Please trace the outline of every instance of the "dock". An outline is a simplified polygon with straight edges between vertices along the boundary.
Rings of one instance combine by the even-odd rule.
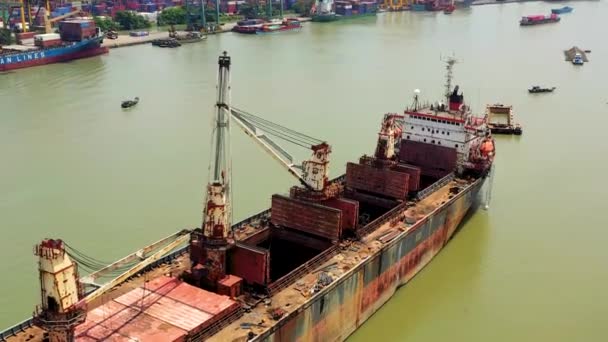
[[[513,111],[512,106],[507,106],[500,104],[496,104],[492,105],[487,105],[486,110],[486,117],[491,133],[495,134],[499,134],[522,135],[522,128],[520,124],[515,123]]]
[[[590,51],[588,50],[583,50],[575,46],[570,49],[566,50],[564,50],[565,60],[569,62],[571,62],[574,58],[577,53],[581,55],[584,62],[588,62],[589,60],[588,59],[585,51]]]
[[[127,35],[118,35],[118,39],[104,39],[102,46],[110,48],[117,48],[150,43],[154,40],[168,38],[168,31],[160,31],[158,32],[150,32],[148,36],[139,37],[135,37]],[[235,25],[236,27],[236,22],[229,22],[231,23],[226,23],[220,26],[219,30],[210,34],[222,33],[231,32]],[[311,18],[307,17],[296,18],[302,22],[306,22],[311,21]]]

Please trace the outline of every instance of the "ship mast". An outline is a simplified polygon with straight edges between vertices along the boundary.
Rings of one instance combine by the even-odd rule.
[[[446,65],[446,82],[445,87],[446,87],[445,91],[446,103],[450,104],[450,98],[452,90],[453,69],[454,63],[455,65],[458,61],[453,57],[448,57],[445,59]]]

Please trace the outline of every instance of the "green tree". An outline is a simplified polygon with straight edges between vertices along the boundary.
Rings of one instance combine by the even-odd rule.
[[[303,16],[309,16],[313,5],[315,1],[313,0],[297,0],[293,6],[293,10],[297,13]]]
[[[158,26],[184,24],[186,23],[187,15],[186,11],[183,7],[180,6],[176,7],[170,7],[165,9],[159,14],[158,19]]]
[[[94,20],[96,24],[102,31],[106,32],[112,30],[117,31],[115,30],[119,30],[120,27],[118,23],[114,21],[110,18],[105,18],[97,17],[98,16],[94,17]]]
[[[11,32],[9,29],[5,28],[0,28],[0,45],[10,45],[12,42],[12,37]]]
[[[139,29],[143,28],[147,28],[151,26],[150,22],[146,20],[143,16],[141,16],[134,12],[128,11],[117,11],[116,14],[115,19],[119,24],[122,29],[127,30]]]
[[[250,3],[245,3],[239,6],[239,10],[238,13],[246,18],[258,18],[262,16],[264,12],[261,9],[257,2],[256,2],[252,4]]]

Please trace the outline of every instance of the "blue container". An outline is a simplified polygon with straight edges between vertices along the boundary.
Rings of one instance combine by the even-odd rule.
[[[157,5],[155,4],[148,4],[147,7],[147,11],[149,12],[153,12],[157,11]]]

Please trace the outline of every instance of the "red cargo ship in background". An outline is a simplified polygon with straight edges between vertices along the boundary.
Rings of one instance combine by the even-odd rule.
[[[553,13],[549,15],[536,15],[524,16],[520,21],[520,25],[523,26],[528,26],[549,23],[553,23],[558,22],[562,19],[556,14]]]
[[[256,34],[263,34],[288,31],[301,29],[301,22],[297,19],[289,18],[282,21],[283,22],[267,23],[262,25],[256,32]]]
[[[201,228],[177,232],[110,265],[91,266],[93,259],[58,240],[44,240],[34,249],[39,258],[41,304],[29,326],[21,325],[8,331],[24,330],[23,336],[47,334],[52,341],[102,341],[124,339],[146,341],[340,341],[346,339],[439,253],[452,237],[479,194],[486,179],[490,179],[495,149],[485,118],[473,116],[457,86],[451,89],[453,59],[449,59],[445,100],[425,106],[416,91],[413,104],[402,113],[387,113],[382,119],[374,152],[346,165],[346,174],[330,181],[328,175],[331,146],[326,142],[284,127],[234,107],[229,102],[231,59],[225,54],[219,58],[218,90],[210,172]],[[301,186],[293,186],[287,194],[272,195],[271,208],[235,224],[231,222],[231,186],[229,128],[233,122],[300,181]],[[296,167],[293,157],[273,139],[282,139],[310,147],[312,156]],[[89,267],[88,277],[78,278],[78,267]],[[97,284],[102,278],[118,273],[116,277],[104,284]],[[92,292],[83,291],[84,286],[92,286]],[[0,334],[12,342],[11,335]]]
[[[0,52],[0,71],[4,71],[61,62],[103,54],[108,52],[108,48],[101,46],[104,36],[100,29],[96,27],[95,21],[86,19],[80,19],[76,20],[67,20],[60,23],[59,29],[59,33],[36,34],[32,32],[24,33],[20,34],[18,38],[23,41],[29,39],[33,40],[33,45],[4,46]]]

